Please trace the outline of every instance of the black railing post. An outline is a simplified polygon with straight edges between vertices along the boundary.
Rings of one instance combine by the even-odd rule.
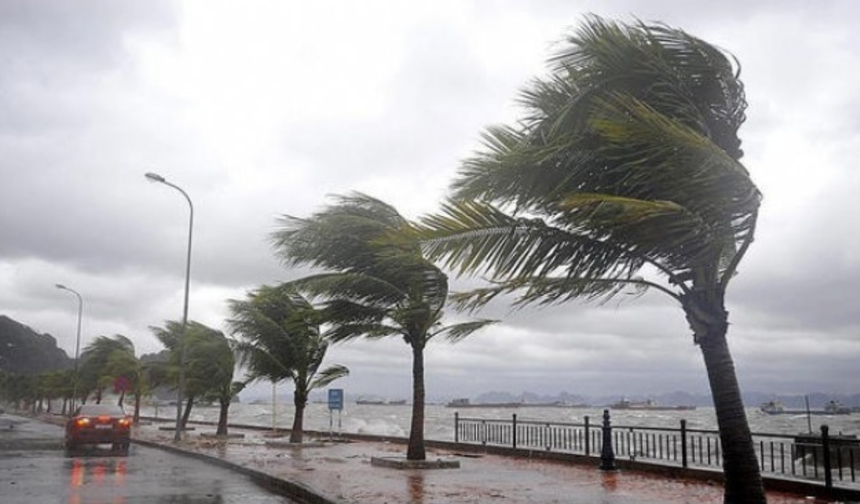
[[[822,443],[822,450],[824,470],[825,486],[828,489],[832,489],[833,486],[831,470],[830,442],[829,435],[829,425],[821,425]]]
[[[590,447],[590,420],[588,415],[584,415],[584,424],[585,446],[585,455],[589,457],[591,452]]]
[[[687,440],[687,422],[685,419],[681,419],[680,422],[681,447],[682,455],[682,467],[687,469],[688,465]]]
[[[459,413],[455,411],[455,443],[459,443]]]
[[[605,408],[603,415],[603,424],[602,431],[603,439],[601,455],[601,462],[600,469],[605,471],[616,470],[614,463],[615,457],[612,445],[611,426],[609,410]]]
[[[512,447],[515,451],[517,448],[517,414],[515,413],[513,414],[512,415]]]

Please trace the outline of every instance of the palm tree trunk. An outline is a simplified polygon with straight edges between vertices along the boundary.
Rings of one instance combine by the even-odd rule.
[[[723,454],[724,488],[724,504],[766,504],[766,496],[751,434],[726,336],[728,327],[728,314],[719,303],[710,303],[699,297],[698,302],[685,303],[685,311],[704,359],[715,409]]]
[[[303,418],[308,396],[307,392],[299,391],[298,386],[294,393],[294,402],[295,410],[293,422],[289,439],[290,443],[299,443],[303,442]]]
[[[410,434],[408,443],[407,460],[426,460],[426,455],[424,443],[425,390],[424,381],[424,369],[423,346],[413,343],[412,347],[413,353],[413,365],[412,374],[413,381],[412,414]]]
[[[191,412],[194,400],[194,396],[188,396],[183,414],[181,420],[181,428],[185,430]]]
[[[221,436],[226,436],[228,433],[228,412],[230,404],[230,399],[225,400],[223,397],[219,401],[220,407],[219,414],[219,418],[216,431],[216,435]]]
[[[136,391],[135,396],[133,422],[134,425],[138,425],[140,420],[140,415],[141,397],[142,395],[140,391]]]

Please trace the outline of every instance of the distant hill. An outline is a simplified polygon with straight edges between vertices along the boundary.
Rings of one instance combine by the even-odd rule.
[[[61,349],[57,345],[56,339],[51,335],[38,333],[29,327],[1,314],[0,317],[0,370],[7,373],[26,374],[38,374],[49,371],[72,368],[73,360]]]

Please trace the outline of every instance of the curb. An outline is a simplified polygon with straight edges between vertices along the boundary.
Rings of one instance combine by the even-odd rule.
[[[219,458],[169,445],[141,439],[132,439],[132,443],[162,450],[172,453],[193,458],[240,473],[247,476],[256,483],[276,493],[290,498],[302,504],[347,504],[347,501],[336,500],[326,497],[303,485],[293,482]]]

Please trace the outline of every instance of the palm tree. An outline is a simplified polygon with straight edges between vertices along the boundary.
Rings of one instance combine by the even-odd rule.
[[[235,362],[228,340],[222,332],[195,321],[189,321],[185,331],[186,358],[185,363],[185,405],[180,421],[181,428],[185,428],[196,399],[202,397],[222,397],[224,389],[232,387]],[[169,351],[168,382],[175,386],[178,382],[180,355],[180,337],[183,333],[182,324],[176,321],[167,321],[164,327],[150,327],[157,338]],[[221,404],[222,411],[218,418],[224,417],[224,426],[219,425],[218,430],[226,432],[226,409],[230,406],[228,401]]]
[[[49,413],[53,412],[53,399],[63,399],[61,414],[65,416],[67,407],[67,400],[71,393],[71,386],[72,370],[56,370],[43,373],[39,376],[39,386],[41,394],[47,401],[47,405],[46,412]]]
[[[263,286],[250,293],[245,301],[231,300],[230,305],[234,318],[228,321],[233,333],[237,334],[243,339],[234,341],[234,348],[238,353],[240,362],[247,368],[250,380],[268,379],[274,383],[290,379],[294,384],[294,417],[290,437],[291,443],[301,443],[303,439],[303,419],[310,392],[323,387],[348,374],[348,369],[340,364],[319,370],[329,345],[320,332],[321,315],[318,310],[291,285],[283,284],[275,287]]]
[[[455,194],[440,214],[422,219],[428,257],[442,259],[460,272],[486,272],[494,284],[460,297],[461,307],[475,309],[502,293],[517,293],[516,305],[558,303],[573,299],[606,300],[626,290],[654,289],[674,299],[683,309],[704,358],[717,416],[724,456],[725,503],[765,503],[761,477],[727,339],[728,315],[724,305],[727,286],[753,239],[761,195],[739,160],[742,156],[737,131],[744,120],[745,98],[737,69],[722,51],[680,30],[661,25],[623,24],[590,17],[552,60],[551,76],[533,82],[521,95],[527,114],[517,127],[496,126],[485,132],[485,151],[464,162],[453,188]]]
[[[136,360],[134,344],[129,338],[120,334],[111,337],[99,336],[88,345],[82,352],[82,364],[80,372],[84,391],[96,391],[96,402],[100,404],[105,389],[115,384],[118,377],[124,375],[129,370],[124,366],[120,367],[119,363],[125,364],[130,360]],[[125,391],[121,389],[118,404],[122,407]]]
[[[401,337],[411,347],[413,388],[411,428],[407,453],[407,460],[425,460],[424,433],[425,388],[424,383],[424,349],[431,339],[441,335],[455,342],[495,321],[481,320],[445,326],[441,324],[448,293],[448,277],[431,262],[424,258],[418,241],[405,233],[411,226],[392,206],[366,195],[357,193],[350,196],[336,197],[336,203],[307,219],[285,216],[280,220],[282,228],[272,236],[279,255],[287,265],[309,265],[327,271],[294,282],[302,289],[324,299],[324,320],[333,327],[326,335],[335,343],[361,337],[374,339],[386,337]]]
[[[187,375],[190,379],[191,389],[195,391],[203,401],[217,401],[219,405],[219,418],[216,430],[216,435],[226,436],[228,432],[228,419],[229,407],[235,397],[244,387],[244,383],[233,381],[236,360],[230,342],[222,332],[208,328],[204,331],[196,328],[189,333],[186,365],[190,371]],[[183,424],[188,421],[186,415]]]
[[[153,376],[156,372],[154,368],[157,364],[146,362],[136,357],[133,343],[132,345],[115,350],[109,354],[105,368],[109,379],[116,383],[122,379],[122,387],[118,404],[122,406],[127,392],[134,396],[133,422],[137,425],[140,419],[140,410],[143,397],[149,395],[154,381]]]

